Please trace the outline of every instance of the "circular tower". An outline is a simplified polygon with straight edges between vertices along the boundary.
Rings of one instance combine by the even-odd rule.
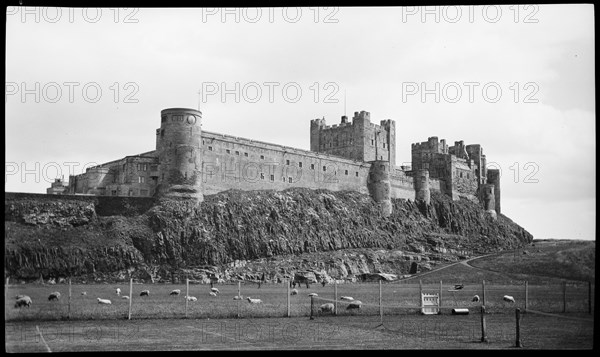
[[[201,169],[202,165],[202,154],[201,123],[202,113],[198,110],[182,108],[169,108],[161,111],[161,126],[157,134],[157,152],[159,160],[159,172],[157,191],[158,196],[163,197],[195,199],[199,202],[203,201]]]
[[[429,171],[426,169],[420,169],[416,170],[414,178],[415,196],[415,201],[420,201],[425,202],[428,206],[430,203],[430,197],[431,197],[429,185]]]
[[[388,161],[373,161],[371,164],[368,182],[367,185],[370,195],[380,206],[383,217],[388,217],[392,214],[391,194],[390,171],[390,166]]]
[[[483,184],[482,187],[482,196],[483,204],[485,212],[489,214],[492,218],[496,219],[497,215],[495,208],[495,203],[494,184]]]

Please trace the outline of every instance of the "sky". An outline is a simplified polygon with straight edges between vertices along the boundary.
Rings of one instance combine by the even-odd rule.
[[[436,136],[453,146],[455,141],[482,145],[489,168],[501,169],[502,212],[539,239],[551,238],[596,240],[594,21],[592,4],[540,5],[390,7],[214,8],[43,8],[7,7],[6,29],[5,140],[5,192],[45,193],[54,178],[84,172],[87,167],[155,149],[155,130],[160,127],[160,110],[173,107],[201,109],[204,117],[201,129],[309,150],[309,120],[324,117],[329,125],[339,123],[342,115],[366,110],[375,124],[386,119],[396,120],[396,164],[411,163],[411,144]]]

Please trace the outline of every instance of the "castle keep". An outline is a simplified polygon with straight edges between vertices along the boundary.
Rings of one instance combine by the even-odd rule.
[[[425,142],[412,144],[412,167],[396,166],[395,149],[395,121],[388,119],[372,124],[369,111],[355,112],[351,121],[343,115],[340,123],[328,126],[324,118],[310,121],[310,151],[201,130],[202,113],[194,109],[170,108],[161,111],[161,126],[156,131],[156,150],[130,156],[89,168],[83,174],[70,176],[68,184],[56,181],[47,193],[122,196],[143,196],[189,198],[201,202],[204,196],[230,189],[253,190],[282,190],[292,187],[334,190],[351,190],[368,194],[379,204],[384,215],[392,213],[391,198],[405,198],[429,204],[431,190],[439,191],[456,200],[461,197],[478,202],[493,216],[500,212],[499,170],[486,169],[486,158],[480,145],[464,145],[463,141],[455,142],[453,147],[433,136]]]

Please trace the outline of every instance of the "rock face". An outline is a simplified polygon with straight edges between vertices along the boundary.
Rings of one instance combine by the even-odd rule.
[[[443,195],[432,192],[430,205],[399,199],[392,200],[393,212],[389,217],[382,216],[376,203],[367,195],[354,192],[332,192],[324,190],[291,189],[284,191],[228,191],[206,197],[201,205],[183,201],[163,199],[144,213],[108,216],[97,214],[93,203],[69,200],[66,196],[51,200],[45,197],[41,206],[31,199],[13,198],[5,202],[5,274],[15,279],[56,278],[70,276],[88,280],[122,280],[130,278],[148,281],[176,281],[187,276],[201,282],[219,279],[275,280],[293,277],[297,271],[313,272],[317,280],[352,279],[362,274],[379,273],[401,275],[429,269],[437,264],[494,251],[519,247],[531,242],[533,238],[528,232],[500,213],[493,221],[480,206],[467,200],[453,201]]]

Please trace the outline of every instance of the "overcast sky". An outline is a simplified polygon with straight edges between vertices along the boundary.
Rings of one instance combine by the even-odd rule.
[[[481,144],[490,167],[501,169],[502,212],[538,238],[595,239],[596,192],[594,46],[593,5],[504,6],[359,8],[168,9],[152,8],[128,9],[8,8],[6,27],[6,63],[5,114],[6,140],[5,191],[43,193],[56,176],[82,173],[84,167],[155,149],[155,129],[160,126],[160,110],[172,107],[200,108],[203,113],[203,129],[309,150],[309,120],[325,117],[327,124],[339,124],[340,116],[362,110],[370,111],[372,123],[389,118],[396,121],[397,164],[410,163],[410,145],[436,135],[450,143]]]

